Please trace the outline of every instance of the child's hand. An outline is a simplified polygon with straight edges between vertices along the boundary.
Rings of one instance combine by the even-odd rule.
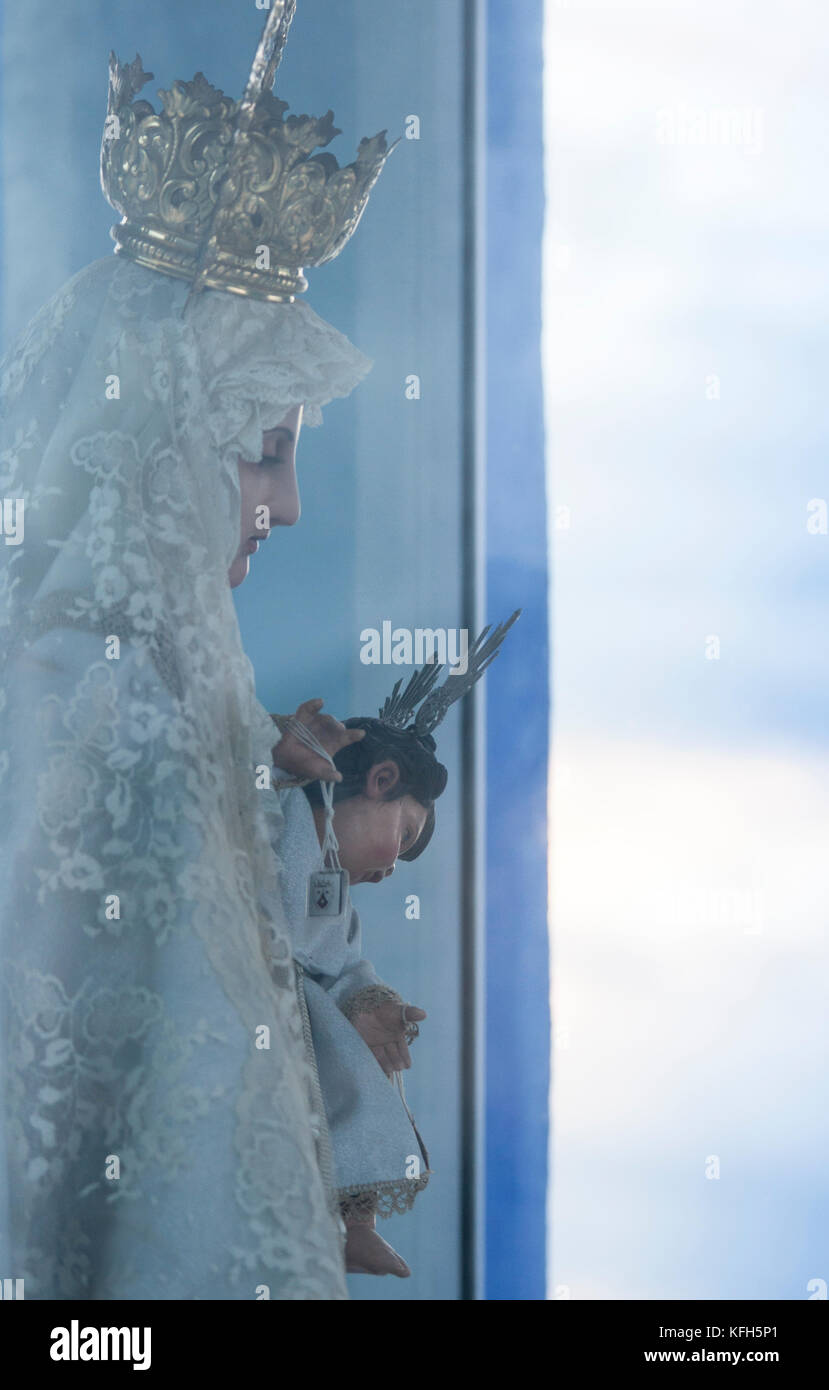
[[[352,1023],[374,1054],[387,1076],[391,1077],[392,1072],[410,1068],[411,1060],[406,1040],[406,1034],[411,1028],[411,1024],[427,1018],[426,1012],[417,1006],[405,1005],[389,999],[371,1011],[358,1014],[353,1017]]]
[[[340,782],[343,775],[337,771],[323,758],[308,747],[290,731],[286,731],[272,751],[274,766],[298,779],[319,779]],[[299,706],[294,717],[308,728],[332,758],[340,749],[362,739],[366,732],[361,729],[348,729],[331,715],[319,713],[324,702],[321,698],[304,702]]]

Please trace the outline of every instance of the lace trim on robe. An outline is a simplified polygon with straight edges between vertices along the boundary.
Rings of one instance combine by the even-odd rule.
[[[375,1215],[387,1219],[396,1214],[404,1214],[412,1208],[416,1197],[428,1184],[431,1170],[427,1170],[417,1178],[393,1180],[371,1185],[337,1190],[340,1212],[344,1220],[369,1223]]]
[[[376,984],[364,987],[340,1003],[339,1007],[347,1019],[351,1021],[361,1013],[371,1012],[385,1003],[390,1001],[404,1003],[402,997],[389,986]]]

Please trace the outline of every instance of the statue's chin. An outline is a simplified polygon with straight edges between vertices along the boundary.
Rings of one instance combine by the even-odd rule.
[[[249,571],[249,558],[247,555],[237,556],[228,572],[228,578],[230,587],[235,588],[239,586],[247,576]]]

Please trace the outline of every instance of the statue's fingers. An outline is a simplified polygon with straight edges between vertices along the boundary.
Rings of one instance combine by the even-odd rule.
[[[357,730],[347,729],[345,724],[331,716],[321,716],[317,723],[322,727],[321,722],[324,718],[327,722],[324,727],[326,733],[337,739],[339,746],[346,746],[363,738],[366,730]]]
[[[408,1051],[405,1047],[405,1043],[394,1042],[387,1045],[387,1052],[391,1059],[394,1070],[399,1070],[406,1069],[411,1065],[410,1060],[407,1062]]]
[[[426,1011],[417,1006],[407,1005],[405,1009],[405,1016],[408,1021],[421,1021],[427,1017]]]
[[[342,781],[342,775],[332,764],[318,757],[315,762],[316,771],[312,774],[317,778],[321,780],[340,782]]]
[[[304,702],[297,708],[296,717],[305,716],[309,718],[318,712],[324,703],[323,698],[316,698]]]
[[[334,767],[333,762],[307,750],[307,755],[304,764],[304,775],[311,778],[338,782],[342,780],[342,774]]]
[[[313,731],[320,740],[332,752],[329,742],[335,751],[346,744],[354,741],[350,736],[351,731],[347,730],[344,725],[333,716],[326,714],[321,714],[316,716],[312,722]]]
[[[335,730],[338,731],[343,728],[342,724],[336,717],[329,713],[323,713],[321,712],[316,715],[315,722],[316,727],[322,730],[329,731]]]

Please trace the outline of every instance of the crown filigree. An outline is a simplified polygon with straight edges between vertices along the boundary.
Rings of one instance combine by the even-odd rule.
[[[491,624],[484,628],[468,651],[465,673],[450,671],[444,683],[435,689],[436,681],[446,668],[434,660],[413,673],[401,693],[402,678],[396,682],[391,693],[378,713],[379,722],[398,732],[408,731],[422,738],[430,734],[443,720],[450,706],[474,686],[497,656],[507,633],[521,613],[520,609],[514,612],[509,619],[492,629]]]
[[[192,282],[193,291],[208,287],[283,303],[308,288],[303,268],[324,264],[338,255],[357,227],[372,189],[395,143],[388,148],[384,132],[361,141],[356,161],[342,168],[331,154],[319,153],[338,133],[330,109],[324,117],[285,116],[289,106],[270,91],[295,9],[294,0],[274,0],[243,98],[238,103],[210,84],[200,71],[191,81],[174,81],[169,91],[159,91],[160,111],[137,95],[154,74],[145,72],[139,55],[132,64],[122,64],[111,53],[107,120],[101,152],[101,183],[107,199],[124,220],[112,229],[117,251],[150,268]]]

